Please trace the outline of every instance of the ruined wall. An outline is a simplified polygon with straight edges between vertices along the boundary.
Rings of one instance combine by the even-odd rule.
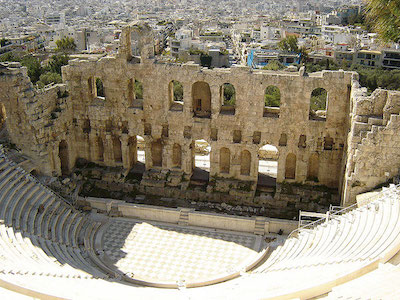
[[[26,68],[17,63],[0,63],[0,103],[4,105],[6,117],[6,126],[12,143],[14,144],[26,154],[32,158],[32,160],[43,173],[51,174],[55,170],[60,169],[56,162],[53,163],[51,149],[54,142],[57,147],[61,136],[68,134],[67,130],[68,126],[66,122],[67,116],[63,114],[66,107],[67,95],[64,84],[55,85],[39,90],[35,89],[29,79]]]
[[[301,71],[297,73],[260,70],[252,70],[246,67],[233,67],[229,69],[207,69],[194,64],[176,64],[157,62],[149,45],[148,36],[139,34],[142,45],[142,57],[138,59],[131,55],[129,30],[124,30],[121,36],[120,53],[115,57],[92,58],[72,61],[62,68],[64,85],[59,85],[40,91],[34,91],[24,68],[18,67],[11,77],[2,77],[2,88],[11,90],[7,96],[2,98],[8,114],[20,115],[24,118],[21,122],[17,117],[6,121],[13,139],[17,145],[39,162],[41,171],[47,174],[63,175],[71,171],[79,157],[100,165],[130,169],[137,163],[137,147],[136,136],[143,136],[145,145],[145,170],[141,184],[150,191],[154,187],[161,194],[163,187],[174,187],[186,192],[194,167],[194,141],[202,139],[211,145],[209,181],[204,192],[219,192],[237,200],[255,201],[259,162],[258,151],[264,145],[269,144],[278,148],[278,183],[297,183],[309,186],[320,185],[335,189],[348,188],[348,183],[342,184],[347,160],[347,135],[349,130],[350,94],[354,72],[326,71],[310,74]],[[324,88],[328,94],[326,117],[310,117],[310,94],[317,88]],[[280,92],[280,108],[264,108],[264,93],[267,86],[276,86]],[[234,107],[223,108],[222,86],[226,83],[232,84],[237,95]],[[176,102],[172,100],[171,83],[174,79],[183,85],[183,101]],[[134,90],[135,82],[140,83],[143,88],[143,96]],[[129,27],[147,32],[148,28],[137,23]],[[104,96],[97,91],[96,82],[102,81]],[[69,95],[62,93],[66,86]],[[285,188],[276,188],[278,193]],[[289,200],[280,204],[285,206]]]
[[[355,196],[360,193],[368,191],[399,174],[400,164],[400,115],[400,92],[377,89],[368,97],[365,88],[360,88],[358,81],[354,80],[353,84],[352,95],[351,128],[348,139],[348,157],[345,175],[343,204],[347,205],[355,202]]]
[[[115,166],[131,167],[128,140],[137,135],[144,137],[146,145],[146,169],[173,169],[173,146],[178,143],[182,150],[180,170],[186,174],[191,174],[193,167],[193,142],[202,138],[211,145],[211,166],[210,175],[241,180],[256,181],[258,172],[258,161],[257,152],[262,145],[269,144],[276,146],[279,151],[277,182],[285,181],[285,166],[287,155],[291,154],[296,157],[295,176],[286,181],[306,183],[309,161],[312,154],[318,153],[318,184],[337,188],[341,179],[340,171],[347,130],[347,122],[351,73],[328,71],[308,76],[303,76],[299,74],[262,71],[251,71],[245,67],[208,70],[195,65],[184,65],[153,63],[145,63],[137,64],[128,62],[123,59],[103,58],[97,61],[82,60],[71,61],[69,65],[63,68],[63,77],[70,91],[72,125],[71,162],[80,157],[106,165]],[[328,104],[326,120],[309,120],[310,95],[312,91],[320,86],[328,91]],[[194,117],[196,95],[192,95],[193,87],[197,82],[203,82],[210,87],[211,95],[211,116]],[[279,118],[263,116],[265,87],[275,85],[280,89],[281,99]],[[220,114],[221,106],[220,87],[225,83],[231,83],[236,89],[236,106],[234,115]],[[171,109],[169,86],[172,79],[181,82],[184,90],[182,110]],[[143,84],[143,106],[132,106],[129,97],[128,85],[132,77]],[[93,97],[88,91],[92,89],[88,86],[93,78],[100,78],[104,85],[105,99]],[[156,140],[162,144],[162,166],[153,166],[152,146]],[[230,157],[229,172],[220,172],[220,151],[223,147],[229,149]],[[116,138],[120,139],[122,148],[122,162],[115,160],[112,140]],[[97,141],[100,137],[104,146],[104,161],[96,161]],[[245,157],[250,166],[250,172],[241,172],[241,157]],[[282,133],[287,136],[285,145],[279,143]],[[253,138],[258,132],[262,136],[256,142]],[[325,145],[327,140],[331,141],[329,148]],[[242,155],[242,151],[248,151],[250,155]],[[234,134],[239,132],[239,137],[234,138]],[[90,128],[86,125],[90,121]]]

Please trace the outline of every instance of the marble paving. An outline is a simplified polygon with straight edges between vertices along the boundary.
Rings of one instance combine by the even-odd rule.
[[[118,269],[128,274],[137,276],[156,281],[173,281],[186,280],[186,282],[206,279],[224,272],[236,270],[239,265],[247,261],[249,257],[257,255],[257,240],[255,235],[189,227],[159,224],[120,218],[114,218],[102,237],[105,253]]]

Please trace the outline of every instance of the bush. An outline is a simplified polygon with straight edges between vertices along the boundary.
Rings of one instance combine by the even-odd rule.
[[[48,72],[41,75],[39,81],[37,82],[40,87],[42,87],[51,83],[61,83],[62,81],[60,74],[51,72]]]

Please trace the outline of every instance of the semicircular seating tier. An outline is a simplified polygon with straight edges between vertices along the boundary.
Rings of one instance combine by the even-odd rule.
[[[129,295],[143,299],[168,298],[212,299],[307,298],[327,293],[334,287],[358,277],[372,270],[377,269],[380,263],[385,262],[398,252],[400,243],[400,217],[399,188],[395,186],[385,189],[369,204],[344,213],[330,216],[326,221],[312,229],[301,230],[277,247],[270,247],[263,260],[250,271],[241,273],[234,279],[211,285],[192,288],[184,283],[176,283],[176,289],[165,289],[140,285],[140,281],[131,280],[129,276],[108,263],[98,241],[107,227],[107,219],[101,222],[93,218],[87,213],[79,212],[64,200],[8,159],[1,148],[0,158],[0,286],[28,295],[39,298],[108,299]]]

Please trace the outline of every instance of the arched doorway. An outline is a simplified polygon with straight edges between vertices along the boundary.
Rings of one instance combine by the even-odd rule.
[[[276,182],[278,167],[278,163],[279,153],[278,148],[272,145],[268,144],[261,147],[258,152],[258,182],[257,189],[267,192],[273,192],[276,186]]]
[[[210,159],[211,147],[209,143],[205,140],[201,139],[202,140],[195,140],[192,144],[192,151],[193,171],[191,179],[191,184],[199,186],[206,186],[209,180],[210,164]]]
[[[220,149],[220,173],[229,174],[230,170],[230,159],[231,161],[230,154],[230,150],[227,148],[224,147]]]
[[[251,154],[248,150],[244,150],[241,152],[240,159],[240,163],[241,165],[240,170],[240,174],[243,175],[250,175],[251,169]]]
[[[153,167],[162,167],[162,158],[163,146],[160,139],[152,142],[151,147],[152,163]]]
[[[129,173],[130,173],[133,179],[140,181],[142,178],[143,174],[145,171],[145,142],[143,137],[138,135],[137,136],[133,136],[129,138],[128,143],[129,158],[130,164],[131,169]]]
[[[296,155],[292,153],[289,153],[286,158],[285,165],[285,179],[295,179],[296,177]]]
[[[61,173],[62,175],[66,175],[69,174],[69,164],[68,149],[68,145],[66,141],[64,140],[62,140],[59,145],[59,156],[61,167]]]
[[[192,103],[194,115],[195,117],[204,118],[210,118],[211,114],[211,91],[209,86],[208,83],[200,81],[193,84],[192,89]]]

